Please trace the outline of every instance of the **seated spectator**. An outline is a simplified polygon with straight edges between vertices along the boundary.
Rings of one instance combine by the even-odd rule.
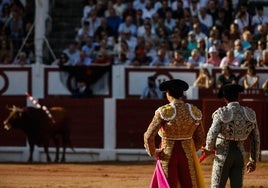
[[[191,30],[188,34],[187,45],[187,49],[191,51],[197,48],[197,41],[195,37],[195,33],[192,31]]]
[[[51,64],[53,65],[57,65],[61,67],[62,66],[69,66],[71,63],[69,58],[67,54],[63,52],[61,52],[58,59],[57,59]]]
[[[242,42],[240,39],[238,39],[234,41],[234,55],[237,60],[239,60],[239,67],[241,63],[245,57],[244,53],[245,51],[243,47]]]
[[[97,48],[101,47],[99,46],[100,45],[94,42],[94,38],[90,36],[88,36],[85,42],[86,42],[83,46],[82,44],[81,50],[85,52],[87,57],[92,59],[96,58],[94,56],[94,52],[96,49]]]
[[[98,53],[97,57],[96,58],[92,64],[93,65],[110,65],[111,63],[111,61],[109,55],[105,50],[100,50]]]
[[[258,28],[257,30],[258,25],[264,25],[268,24],[268,16],[264,14],[263,7],[262,5],[258,5],[256,8],[256,12],[255,15],[252,16],[251,23],[252,28],[253,26],[254,34],[255,34],[259,33],[257,32]]]
[[[118,32],[120,36],[123,32],[124,32],[128,30],[132,36],[136,36],[137,34],[137,27],[133,22],[133,18],[131,16],[127,16],[124,22],[123,22],[119,25]]]
[[[201,66],[201,65],[206,63],[206,61],[205,57],[200,55],[200,53],[197,49],[193,49],[195,50],[192,50],[191,55],[188,59],[186,63],[186,64],[188,68],[192,68],[196,67]]]
[[[262,87],[262,88],[265,92],[265,95],[268,96],[268,79],[266,79],[263,84]]]
[[[237,78],[232,72],[230,67],[228,66],[223,66],[221,72],[221,73],[217,80],[217,88],[221,88],[223,86],[227,84],[237,84]]]
[[[239,67],[240,64],[238,59],[236,57],[235,59],[234,52],[233,50],[229,50],[226,52],[226,56],[221,60],[220,67],[228,66],[233,67]]]
[[[78,29],[75,39],[79,46],[82,46],[86,41],[89,36],[92,37],[94,36],[94,31],[92,27],[91,29],[90,22],[88,21],[84,21],[82,27]]]
[[[151,63],[152,59],[151,57],[150,59],[149,55],[148,57],[144,48],[138,48],[136,51],[136,55],[132,61],[131,61],[130,65],[137,66],[147,66]]]
[[[160,48],[157,52],[157,56],[153,58],[152,63],[151,61],[150,66],[168,66],[170,61],[171,60],[167,57],[166,52],[166,50],[162,48]]]
[[[118,16],[114,8],[113,9],[112,7],[108,9],[109,15],[106,17],[108,25],[113,29],[113,33],[115,34],[115,39],[118,35],[118,30],[120,23],[121,25],[122,20],[120,16]],[[113,1],[108,1],[111,2]]]
[[[74,63],[70,65],[77,66],[88,66],[92,64],[92,59],[86,56],[86,52],[82,50],[81,49],[79,56],[74,62]]]
[[[253,58],[256,59],[257,63],[259,64],[260,61],[262,57],[263,53],[262,53],[264,49],[265,51],[266,46],[265,42],[261,40],[258,40],[257,43],[257,47],[254,51],[253,54]]]
[[[243,78],[242,83],[245,89],[253,89],[251,88],[257,89],[259,86],[259,76],[257,75],[256,74],[255,66],[252,65],[248,67],[246,75]]]
[[[147,80],[147,85],[144,89],[142,93],[140,98],[143,99],[159,99],[163,98],[163,94],[162,93],[159,89],[156,83],[156,77],[154,76],[149,76]]]
[[[262,51],[262,56],[259,62],[258,61],[258,66],[261,67],[266,67],[267,69],[268,65],[268,50],[267,49]]]
[[[17,58],[13,61],[13,64],[21,65],[25,65],[30,64],[30,62],[29,58],[28,58],[26,53],[24,52],[20,52],[20,53]]]
[[[252,51],[250,50],[246,50],[244,53],[245,58],[243,59],[245,60],[242,60],[240,67],[243,67],[256,66],[257,64],[256,58],[255,60],[252,54]]]
[[[211,48],[210,46],[208,53],[209,53],[209,57],[207,62],[208,64],[213,66],[215,67],[219,67],[221,62],[221,58],[219,57],[217,49],[213,46]]]
[[[74,64],[74,62],[79,56],[80,52],[78,48],[78,43],[76,42],[70,42],[69,46],[67,47],[69,48],[64,49],[63,52],[68,56],[70,63],[70,64]]]
[[[209,89],[207,88],[212,88],[213,84],[214,84],[214,80],[213,76],[212,76],[207,68],[200,68],[199,73],[199,74],[193,85],[200,88],[204,88]]]
[[[83,6],[83,16],[82,20],[83,18],[85,19],[91,11],[91,10],[95,9],[97,1],[95,0],[85,0]]]
[[[186,63],[184,58],[180,53],[179,51],[174,51],[173,54],[173,56],[170,62],[170,66],[186,66]]]
[[[252,33],[248,30],[247,30],[243,32],[242,35],[242,41],[241,39],[242,46],[244,50],[251,49],[252,49]]]
[[[81,78],[77,78],[76,83],[76,87],[72,94],[72,98],[89,98],[93,97],[93,93],[86,80],[87,79]]]

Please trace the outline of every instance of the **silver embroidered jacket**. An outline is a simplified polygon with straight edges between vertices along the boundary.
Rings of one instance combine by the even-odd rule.
[[[241,151],[244,152],[244,142],[249,136],[250,140],[250,161],[258,161],[260,149],[260,139],[258,127],[256,119],[256,115],[254,111],[250,108],[241,105],[237,102],[230,102],[227,106],[219,108],[214,112],[212,116],[213,120],[212,124],[208,132],[206,142],[206,149],[211,150],[215,149],[217,154],[225,156],[227,153],[229,140],[238,141],[238,145]]]

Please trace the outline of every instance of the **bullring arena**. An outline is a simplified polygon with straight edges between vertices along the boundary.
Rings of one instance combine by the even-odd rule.
[[[106,163],[70,164],[15,164],[0,164],[0,188],[44,188],[42,187],[50,188],[107,188],[105,187],[114,188],[144,188],[149,187],[151,178],[154,168],[154,162],[133,162],[115,163],[108,162]],[[251,174],[245,174],[244,184],[244,188],[268,188],[268,163],[260,162],[262,163],[257,163],[257,170]],[[202,162],[202,168],[207,188],[210,184],[211,162],[211,157]]]

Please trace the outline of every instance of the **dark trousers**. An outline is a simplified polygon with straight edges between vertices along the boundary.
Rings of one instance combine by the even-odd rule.
[[[221,178],[219,188],[224,188],[229,177],[230,181],[230,184],[231,188],[242,188],[243,182],[244,161],[243,155],[239,148],[238,149],[237,142],[235,141],[230,141],[229,146],[229,150],[222,172],[223,172]]]

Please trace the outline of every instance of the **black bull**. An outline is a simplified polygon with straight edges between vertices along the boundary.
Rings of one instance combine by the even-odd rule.
[[[28,107],[20,108],[13,106],[8,117],[4,122],[5,129],[15,128],[20,129],[26,134],[30,148],[30,154],[28,160],[30,162],[34,161],[33,160],[34,145],[43,146],[47,158],[47,162],[50,162],[51,160],[48,149],[51,138],[53,140],[56,148],[55,162],[59,162],[59,152],[60,144],[62,143],[63,152],[62,155],[61,162],[65,162],[65,151],[67,146],[70,146],[72,149],[70,138],[70,120],[69,116],[67,112],[64,108],[60,107],[53,107],[49,109],[55,121],[54,123],[49,117],[44,110],[32,107]]]

